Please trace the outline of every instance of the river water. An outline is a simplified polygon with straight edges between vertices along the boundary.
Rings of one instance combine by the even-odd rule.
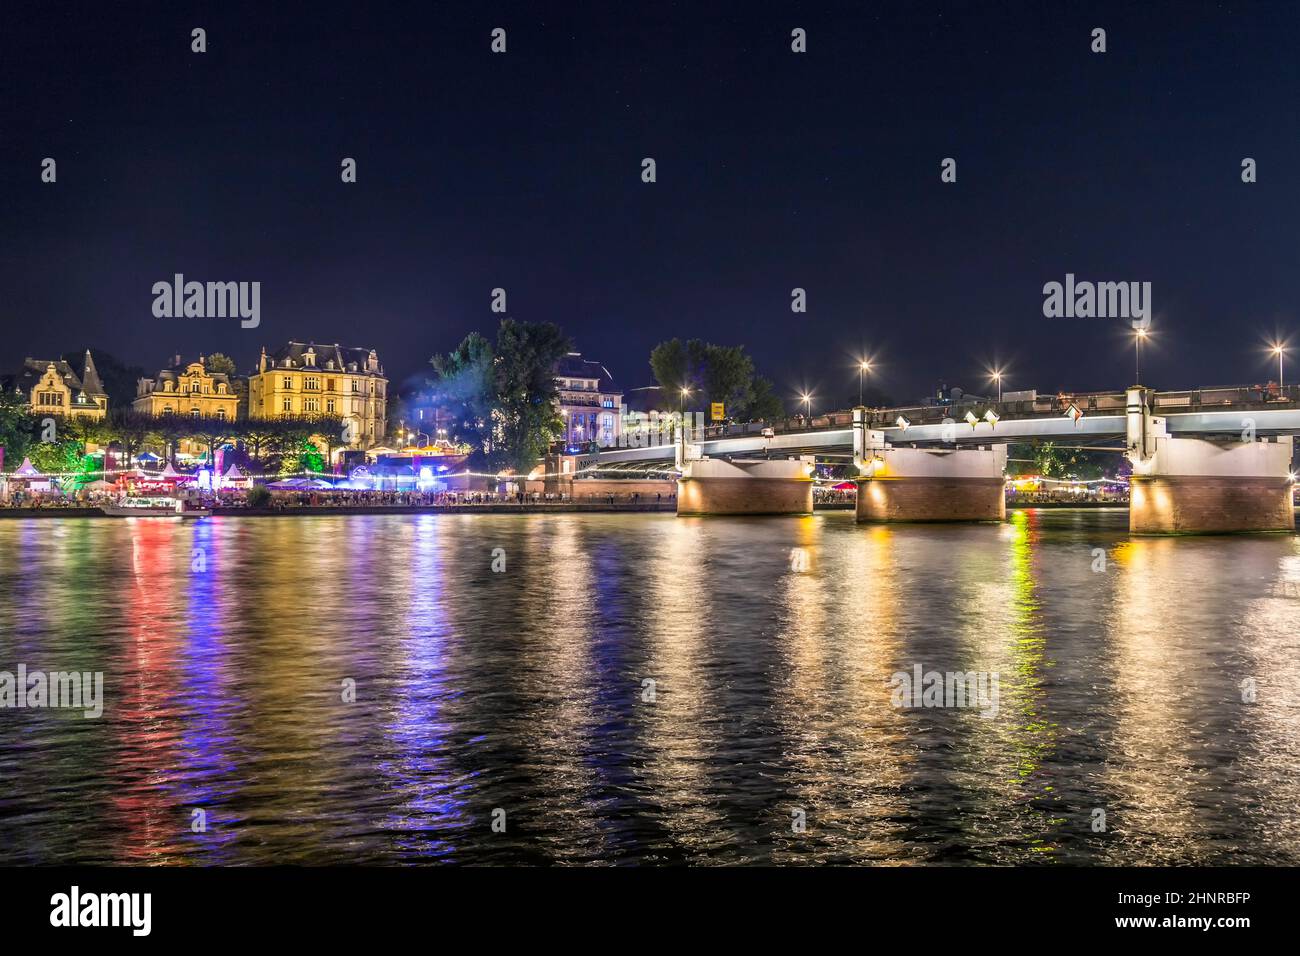
[[[1129,538],[1124,511],[1018,511],[1002,526],[858,526],[845,511],[808,518],[688,519],[665,515],[456,515],[0,521],[0,670],[103,672],[103,714],[95,720],[74,709],[0,709],[0,864],[549,863],[972,863],[1027,864],[1300,863],[1300,538],[1289,536]],[[964,706],[930,706],[898,688],[920,670],[978,673],[985,696]]]

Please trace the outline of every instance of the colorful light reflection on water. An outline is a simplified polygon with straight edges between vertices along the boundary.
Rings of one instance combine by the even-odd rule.
[[[1123,512],[1017,512],[1005,525],[868,527],[841,512],[800,519],[679,519],[662,515],[370,516],[256,519],[0,521],[0,668],[103,670],[107,700],[99,721],[68,711],[0,710],[0,863],[881,863],[1300,863],[1300,537],[1129,539]],[[919,664],[928,669],[998,672],[998,712],[891,707],[890,676]],[[492,573],[492,549],[505,549],[507,571]],[[791,570],[793,548],[808,556],[807,571]],[[1093,831],[1095,809],[1106,810],[1107,831]],[[1255,681],[1257,700],[1242,702],[1244,680]],[[344,681],[355,680],[356,702],[343,701]],[[1106,571],[1094,572],[1096,547],[1106,551]],[[491,828],[496,809],[505,810],[505,833]]]

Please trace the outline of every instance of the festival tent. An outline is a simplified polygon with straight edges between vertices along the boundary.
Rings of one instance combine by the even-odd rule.
[[[858,486],[856,482],[848,481],[844,481],[832,486],[832,490],[843,491],[856,490]]]
[[[11,484],[16,484],[29,491],[49,492],[55,490],[51,479],[42,473],[32,465],[29,459],[25,457],[20,466],[9,478]]]
[[[321,479],[297,477],[280,480],[266,485],[269,489],[276,490],[328,490],[334,488],[329,482]]]
[[[234,485],[242,487],[246,487],[251,486],[251,477],[246,475],[238,468],[237,464],[232,463],[222,477],[222,485]]]

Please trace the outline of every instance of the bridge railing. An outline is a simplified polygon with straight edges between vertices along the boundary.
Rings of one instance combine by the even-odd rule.
[[[1127,397],[1125,392],[1063,393],[1040,395],[1035,398],[1001,402],[983,400],[963,401],[942,405],[905,406],[888,408],[867,408],[867,427],[875,429],[894,428],[900,415],[911,425],[944,423],[945,418],[960,422],[968,410],[980,417],[990,408],[1001,418],[1033,418],[1065,415],[1072,405],[1084,414],[1121,415],[1125,412]],[[1191,411],[1231,408],[1249,409],[1275,407],[1280,404],[1300,404],[1300,385],[1279,386],[1271,382],[1264,385],[1229,386],[1153,393],[1152,409]],[[852,409],[825,412],[810,417],[797,415],[774,421],[769,425],[776,434],[852,427]]]

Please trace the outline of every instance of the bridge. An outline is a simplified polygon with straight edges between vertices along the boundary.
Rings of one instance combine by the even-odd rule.
[[[1163,392],[1135,385],[1122,392],[1055,395],[1001,402],[977,401],[953,405],[850,409],[803,420],[678,432],[672,442],[601,450],[590,470],[605,474],[671,470],[677,474],[679,514],[804,514],[812,511],[812,472],[816,461],[851,463],[859,479],[857,514],[859,521],[984,521],[1005,519],[1004,481],[1007,443],[1047,441],[1126,454],[1131,463],[1130,529],[1137,533],[1218,532],[1295,530],[1291,467],[1293,436],[1300,431],[1300,389],[1235,387]]]

